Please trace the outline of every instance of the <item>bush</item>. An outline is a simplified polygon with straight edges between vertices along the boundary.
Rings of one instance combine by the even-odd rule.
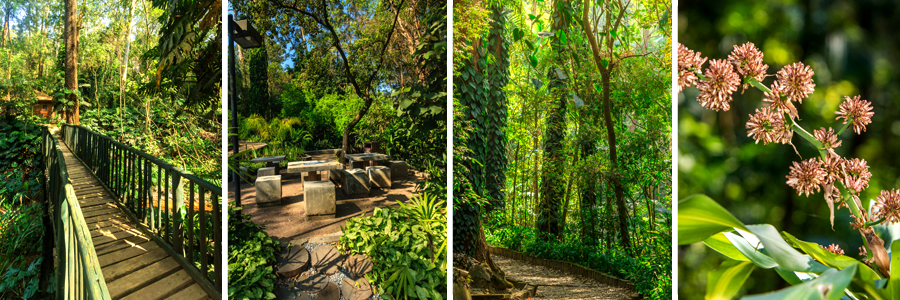
[[[0,215],[0,270],[4,270],[0,275],[0,299],[22,299],[43,298],[50,297],[39,290],[40,271],[43,260],[41,256],[44,231],[42,220],[43,212],[43,205],[39,203],[18,206]],[[53,290],[53,285],[50,285],[49,289]]]
[[[276,254],[278,250],[279,242],[274,240],[264,231],[263,227],[252,222],[249,215],[238,216],[239,208],[229,207],[229,217],[228,240],[229,244],[228,279],[228,298],[233,299],[274,299],[274,286],[275,276],[273,266],[276,260]]]
[[[368,255],[374,264],[373,271],[365,276],[374,285],[381,288],[380,292],[385,299],[405,299],[409,298],[428,299],[446,299],[446,214],[444,201],[435,196],[424,193],[412,199],[409,205],[401,204],[401,208],[393,209],[376,208],[371,216],[356,217],[347,220],[339,245],[340,250],[352,254],[360,253]]]
[[[35,124],[36,119],[22,117],[18,119],[8,116],[0,119],[0,207],[10,207],[14,202],[21,203],[38,196],[41,190],[40,174],[43,174],[41,154],[41,128]]]

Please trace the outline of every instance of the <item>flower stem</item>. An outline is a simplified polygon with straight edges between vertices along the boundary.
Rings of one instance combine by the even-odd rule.
[[[880,218],[880,219],[865,223],[864,225],[865,227],[869,227],[880,224],[881,223],[885,221],[885,218]]]
[[[746,82],[744,83],[749,83],[755,87],[766,93],[770,93],[773,91],[767,87],[760,82],[751,77],[746,77],[744,81]]]
[[[826,157],[827,153],[824,149],[824,144],[795,122],[792,121],[792,129],[800,136],[809,142],[819,151],[820,155],[823,159]]]
[[[696,70],[694,71],[695,75],[697,75],[699,79],[704,81],[708,81],[710,79],[708,79],[704,76],[700,70]]]
[[[840,130],[838,131],[837,136],[839,136],[852,124],[853,120],[852,116],[850,116],[844,121],[846,122]]]

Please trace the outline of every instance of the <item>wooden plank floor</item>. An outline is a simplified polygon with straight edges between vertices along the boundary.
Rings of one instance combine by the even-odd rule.
[[[61,144],[70,178],[86,221],[90,229],[91,236],[106,283],[112,299],[211,299],[208,295],[167,252],[139,230],[114,203],[114,199],[91,174],[89,170],[71,153],[66,145]]]

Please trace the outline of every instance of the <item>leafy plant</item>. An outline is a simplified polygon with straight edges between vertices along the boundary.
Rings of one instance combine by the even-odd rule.
[[[273,239],[264,231],[263,227],[250,221],[250,215],[239,215],[238,212],[243,208],[229,206],[229,228],[228,232],[229,244],[228,267],[228,298],[233,299],[274,299],[276,295],[273,294],[275,277],[273,266],[276,260],[275,256],[278,251],[279,242]]]
[[[15,298],[28,299],[49,297],[39,289],[41,267],[43,260],[41,256],[44,231],[42,220],[43,212],[43,205],[39,203],[19,205],[0,215],[0,270],[4,270],[0,274],[0,298],[6,299]],[[52,280],[52,274],[48,274]]]
[[[446,293],[446,213],[443,200],[439,196],[423,193],[397,209],[388,209],[376,208],[371,216],[362,216],[349,219],[342,229],[344,233],[338,246],[342,250],[352,254],[359,253],[368,255],[374,263],[373,271],[366,276],[374,285],[379,287],[383,297],[387,299],[446,299]]]

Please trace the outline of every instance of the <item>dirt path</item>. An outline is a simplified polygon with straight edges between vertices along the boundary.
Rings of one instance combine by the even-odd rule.
[[[507,278],[538,286],[534,299],[592,299],[596,300],[619,299],[631,299],[632,292],[624,288],[607,285],[589,279],[585,279],[550,268],[530,265],[525,262],[499,255],[492,255],[493,260],[506,274]]]

